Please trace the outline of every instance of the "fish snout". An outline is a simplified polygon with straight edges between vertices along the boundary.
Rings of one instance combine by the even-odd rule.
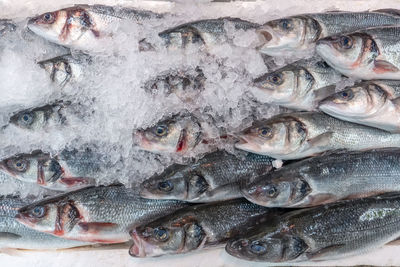
[[[330,37],[326,37],[318,40],[316,43],[317,46],[324,45],[331,45],[331,43],[336,42],[340,40],[340,37],[336,36],[328,36]]]
[[[133,243],[129,250],[129,254],[133,257],[139,258],[143,258],[149,256],[154,256],[152,255],[153,253],[152,252],[156,250],[156,246],[150,244],[142,239],[138,234],[136,229],[133,230],[129,232],[133,240]]]
[[[234,240],[228,241],[228,242],[225,248],[228,254],[235,256],[236,255],[241,251],[249,246],[249,241],[246,239],[237,239],[239,240]]]

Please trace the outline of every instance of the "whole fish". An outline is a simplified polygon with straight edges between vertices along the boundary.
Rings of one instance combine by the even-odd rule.
[[[313,49],[317,41],[322,38],[333,35],[350,32],[365,28],[389,25],[400,25],[400,14],[395,10],[378,10],[371,12],[330,12],[298,15],[270,21],[266,23],[257,30],[261,40],[259,48],[260,52],[274,57],[285,56],[301,51]]]
[[[232,256],[252,261],[275,262],[290,262],[330,260],[363,253],[378,248],[400,236],[400,195],[394,195],[352,200],[329,204],[321,206],[289,212],[274,220],[268,220],[258,228],[258,232],[235,240],[229,241],[225,250]]]
[[[0,199],[0,248],[30,249],[59,249],[68,248],[91,245],[91,243],[69,240],[62,238],[56,237],[52,235],[33,230],[21,224],[15,219],[18,209],[28,204],[30,201],[13,196],[2,196]]]
[[[249,179],[247,184],[242,187],[243,195],[250,201],[263,206],[270,207],[303,207],[314,206],[333,202],[344,199],[361,198],[388,192],[400,191],[400,165],[396,163],[400,161],[400,149],[394,148],[387,148],[367,151],[327,153],[323,155],[310,158],[284,166],[276,171],[258,177],[254,179]]]
[[[256,176],[267,173],[273,168],[272,163],[273,159],[268,157],[252,154],[250,153],[243,158],[230,154],[224,151],[217,151],[208,154],[196,162],[186,165],[173,164],[162,173],[154,176],[142,183],[140,194],[143,197],[153,199],[174,199],[192,202],[208,202],[226,200],[241,197],[239,186],[240,181],[251,176]]]
[[[325,38],[318,41],[316,49],[317,53],[331,66],[343,74],[349,77],[366,80],[379,79],[392,79],[396,80],[400,79],[400,60],[398,40],[400,37],[400,27],[391,26],[389,27],[380,27],[361,30],[345,35],[336,35]]]
[[[9,123],[14,125],[20,128],[34,131],[35,130],[40,130],[44,128],[51,123],[58,124],[63,124],[66,120],[64,113],[63,115],[64,108],[70,104],[69,102],[59,101],[54,103],[34,108],[26,109],[13,114],[10,118]]]
[[[65,149],[56,155],[52,155],[39,150],[34,151],[28,154],[18,154],[12,157],[4,159],[0,162],[0,170],[18,179],[26,182],[35,183],[39,185],[50,189],[63,191],[68,190],[73,190],[95,184],[95,179],[105,169],[109,167],[105,161],[103,156],[96,153],[90,149],[80,150],[69,150]]]
[[[183,202],[168,200],[147,200],[139,197],[133,190],[120,185],[108,186],[86,188],[76,191],[57,196],[33,203],[20,209],[16,217],[19,222],[35,230],[47,233],[68,239],[87,242],[106,243],[121,243],[126,242],[130,239],[129,234],[129,230],[138,225],[151,221],[175,211],[188,205]]]
[[[180,116],[179,114],[167,119],[161,121],[152,127],[147,129],[142,129],[136,130],[133,134],[134,141],[141,149],[152,152],[163,153],[183,153],[194,148],[201,140],[202,128],[197,119],[190,115],[185,114]]]
[[[67,83],[72,82],[76,82],[80,81],[84,71],[85,65],[91,64],[91,58],[84,54],[80,54],[76,56],[69,54],[65,54],[67,55],[58,56],[54,58],[44,60],[38,62],[39,66],[43,68],[50,76],[51,81],[56,83],[62,87],[64,87]]]
[[[253,126],[247,129],[238,136],[243,140],[236,144],[236,148],[263,155],[267,155],[279,159],[297,159],[312,156],[327,151],[340,149],[357,150],[361,150],[390,147],[400,147],[400,134],[394,134],[378,129],[339,120],[319,112],[299,112],[295,113],[281,114],[268,119],[254,122]]]
[[[400,133],[400,82],[395,80],[376,80],[357,83],[355,85],[347,87],[342,91],[334,94],[321,101],[319,107],[321,111],[339,119],[353,122],[378,128],[391,132]]]
[[[162,16],[149,11],[138,10],[120,7],[115,7],[100,5],[75,5],[75,6],[59,10],[52,12],[48,12],[33,18],[28,21],[28,28],[35,33],[51,42],[68,47],[84,50],[90,50],[97,47],[100,39],[110,37],[115,34],[119,23],[124,20],[131,20],[137,24],[141,24],[151,19],[159,18]]]
[[[255,219],[263,215],[267,221],[269,217],[275,216],[278,211],[273,209],[264,208],[250,203],[243,199],[237,199],[235,200],[187,207],[169,215],[147,224],[143,224],[130,232],[134,242],[129,252],[131,256],[138,257],[153,257],[168,254],[175,254],[186,253],[191,251],[224,246],[229,239],[245,232],[249,228],[256,226]]]
[[[241,30],[245,31],[257,28],[259,24],[254,23],[236,18],[225,17],[227,18],[209,19],[186,23],[159,33],[159,36],[163,39],[166,46],[172,48],[184,48],[193,44],[198,45],[204,45],[209,46],[229,41],[226,29],[226,25],[232,25],[235,31]]]
[[[251,91],[258,101],[276,104],[285,107],[298,110],[312,110],[317,107],[318,101],[335,92],[333,88],[327,86],[334,84],[342,79],[342,75],[331,68],[323,61],[319,59],[313,58],[311,59],[301,60],[274,71],[265,74],[253,81],[253,86]]]
[[[145,90],[150,93],[157,95],[161,94],[167,96],[171,94],[175,94],[178,97],[185,102],[192,101],[198,96],[200,92],[204,90],[204,85],[206,79],[203,72],[200,68],[195,68],[197,69],[184,71],[172,72],[162,75],[157,76],[155,79],[148,82],[144,85]]]

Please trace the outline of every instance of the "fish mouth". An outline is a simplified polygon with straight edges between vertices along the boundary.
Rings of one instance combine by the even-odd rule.
[[[237,257],[241,255],[242,253],[241,254],[242,249],[243,249],[249,245],[249,241],[244,239],[240,239],[238,240],[234,240],[228,241],[228,242],[225,248],[226,251],[229,255]]]
[[[129,252],[130,256],[138,258],[142,258],[146,257],[146,252],[144,248],[143,244],[136,231],[137,230],[132,230],[130,233],[131,236],[133,240],[133,243],[129,250]]]

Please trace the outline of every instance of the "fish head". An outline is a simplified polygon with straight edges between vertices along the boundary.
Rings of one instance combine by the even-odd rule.
[[[33,109],[29,109],[21,111],[15,114],[10,117],[10,123],[23,129],[32,130],[39,130],[46,126],[50,118],[55,114],[54,110],[53,110],[56,106],[51,105],[47,105],[42,107]],[[59,106],[59,111],[61,108]]]
[[[299,202],[311,192],[311,188],[307,182],[301,179],[297,179],[294,175],[286,172],[286,176],[279,175],[280,171],[278,170],[275,176],[273,172],[270,176],[263,176],[259,177],[245,185],[241,187],[241,191],[244,197],[250,201],[257,204],[268,207],[289,207]]]
[[[327,63],[340,72],[345,73],[348,71],[359,69],[359,68],[370,67],[374,64],[374,60],[378,55],[378,48],[373,38],[365,34],[357,33],[346,35],[337,35],[328,37],[321,39],[317,42],[316,49],[317,52]]]
[[[130,233],[134,241],[134,243],[129,252],[131,256],[138,257],[153,257],[168,254],[176,254],[190,251],[200,247],[204,240],[205,235],[201,226],[196,222],[194,218],[190,216],[187,216],[182,218],[176,218],[170,219],[166,218],[158,220],[146,226],[142,226],[138,227]]]
[[[228,242],[225,248],[228,254],[243,259],[252,261],[275,262],[284,262],[293,260],[300,256],[308,247],[306,243],[300,238],[287,234],[266,234],[262,233],[248,238],[244,238],[228,241]]]
[[[388,96],[386,91],[376,84],[365,82],[354,86],[348,87],[344,90],[336,93],[328,97],[320,102],[319,109],[331,115],[360,118],[369,116],[377,112],[385,103]]]
[[[320,33],[320,27],[318,22],[311,18],[304,16],[294,16],[292,17],[284,18],[268,22],[262,26],[256,31],[262,44],[259,46],[258,50],[262,53],[271,56],[282,56],[289,52],[294,52],[300,50],[307,49],[310,45],[313,42],[317,39]]]
[[[94,28],[93,22],[88,12],[84,8],[78,7],[67,8],[52,12],[48,12],[33,18],[28,21],[28,28],[36,34],[50,41],[58,44],[67,46],[80,39],[85,32],[89,30],[96,36],[100,35]]]
[[[60,197],[43,200],[21,208],[16,216],[17,221],[35,230],[59,236],[63,236],[67,232],[71,231],[78,222],[80,221],[81,217],[80,213],[74,202],[65,198],[63,194]]]
[[[267,120],[256,122],[249,128],[239,135],[241,141],[234,146],[239,149],[254,153],[266,155],[279,159],[286,155],[298,150],[306,140],[307,132],[305,125],[300,121],[293,117],[289,116],[280,116]]]
[[[189,170],[182,165],[180,169],[174,170],[176,165],[173,165],[160,175],[154,176],[141,184],[141,196],[145,198],[162,199],[171,199],[188,201],[192,201],[200,197],[208,189],[209,185],[208,183],[201,173]]]
[[[171,119],[165,120],[158,123],[153,127],[143,130],[138,130],[133,135],[135,143],[138,145],[144,150],[152,152],[167,153],[183,153],[195,147],[200,140],[201,132],[201,127],[198,122],[190,117],[186,117],[180,118],[176,117]]]
[[[41,151],[34,151],[29,154],[19,154],[9,158],[5,159],[0,162],[0,170],[16,178],[24,181],[37,183],[40,185],[44,185],[48,183],[58,179],[62,175],[63,171],[57,160],[51,158],[49,154]]]
[[[61,86],[65,84],[71,79],[72,75],[72,68],[69,62],[66,60],[60,57],[57,58],[38,62],[39,66],[43,68],[50,76],[51,81],[56,82],[61,85]]]

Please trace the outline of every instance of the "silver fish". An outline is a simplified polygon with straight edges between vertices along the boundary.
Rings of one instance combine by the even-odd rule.
[[[277,170],[253,179],[248,179],[248,183],[242,187],[243,195],[251,202],[268,207],[303,207],[314,206],[333,202],[344,199],[361,198],[380,194],[388,192],[393,192],[400,191],[400,165],[396,163],[400,160],[400,149],[394,148],[387,148],[368,151],[327,153],[323,155],[310,158],[284,166]]]
[[[400,27],[394,26],[379,27],[361,30],[344,35],[336,35],[325,38],[318,41],[316,49],[317,53],[331,66],[343,74],[349,77],[366,80],[379,79],[392,79],[396,80],[400,79],[400,60],[398,40],[400,37]]]
[[[279,211],[272,209],[264,208],[250,203],[242,199],[234,200],[188,207],[152,222],[138,227],[131,232],[134,243],[129,251],[130,255],[136,257],[152,257],[170,254],[175,254],[186,253],[191,251],[224,246],[229,239],[238,235],[243,234],[251,228],[256,226],[255,222],[257,218],[261,216],[270,217],[276,216]]]
[[[313,110],[317,107],[318,101],[335,92],[333,88],[327,86],[334,84],[342,79],[342,75],[331,68],[323,61],[317,58],[311,58],[313,59],[301,60],[274,71],[265,74],[253,81],[253,86],[250,90],[257,100],[275,104],[285,107],[298,110],[304,110],[308,111]]]
[[[92,243],[69,240],[53,236],[48,234],[33,230],[23,225],[16,221],[15,217],[18,213],[18,209],[30,203],[29,201],[13,196],[2,196],[0,199],[0,248],[30,249],[59,249],[68,248],[91,245]]]
[[[296,113],[280,114],[269,119],[256,122],[249,128],[238,136],[243,140],[236,144],[236,148],[251,152],[269,156],[279,159],[297,159],[312,156],[327,151],[340,149],[357,150],[391,147],[400,147],[400,134],[394,134],[378,129],[339,120],[319,112],[300,112]]]
[[[47,233],[68,239],[87,242],[106,243],[121,243],[126,242],[130,239],[129,230],[138,225],[143,224],[164,216],[188,205],[187,203],[170,200],[148,200],[139,197],[133,190],[120,185],[112,185],[114,186],[91,187],[57,196],[33,203],[20,209],[16,217],[19,222],[35,230]]]
[[[226,251],[233,256],[252,261],[275,262],[284,262],[315,261],[336,259],[359,254],[376,249],[397,238],[400,234],[400,195],[394,195],[352,200],[329,204],[312,208],[298,210],[286,213],[276,220],[268,220],[258,228],[258,233],[227,242]]]
[[[226,200],[241,197],[239,186],[240,181],[251,176],[257,176],[269,172],[272,168],[272,158],[248,153],[244,158],[234,156],[224,151],[217,151],[208,154],[196,162],[186,165],[175,164],[169,167],[162,173],[152,177],[142,183],[140,194],[143,197],[153,199],[174,199],[192,202],[208,202]]]
[[[350,32],[365,28],[388,25],[400,25],[400,17],[396,10],[378,10],[373,12],[330,12],[298,15],[279,19],[267,22],[257,30],[261,41],[259,48],[259,52],[275,57],[286,56],[306,50],[313,49],[317,41],[322,38],[333,35]]]
[[[400,104],[399,100],[400,94],[400,82],[393,80],[375,80],[365,82],[357,83],[352,86],[347,87],[342,91],[334,94],[321,101],[319,107],[320,110],[332,116],[342,120],[349,121],[382,129],[391,132],[400,133]]]

